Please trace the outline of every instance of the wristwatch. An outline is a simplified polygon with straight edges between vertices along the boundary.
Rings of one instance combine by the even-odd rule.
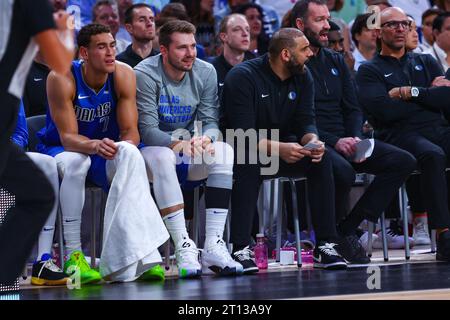
[[[411,95],[414,99],[415,98],[419,96],[419,89],[416,87],[411,87]]]

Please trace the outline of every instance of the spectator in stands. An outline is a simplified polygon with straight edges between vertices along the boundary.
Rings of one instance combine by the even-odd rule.
[[[439,77],[443,75],[442,71],[437,62],[428,55],[423,55],[407,52],[405,48],[406,36],[409,31],[410,23],[405,13],[400,8],[388,8],[381,13],[381,25],[377,32],[381,42],[381,50],[372,61],[362,64],[357,73],[358,93],[360,103],[365,109],[376,132],[376,136],[411,153],[416,157],[421,174],[420,181],[422,195],[430,220],[431,229],[436,229],[438,234],[436,259],[442,261],[450,261],[450,217],[448,201],[448,189],[445,177],[445,169],[447,165],[447,156],[450,152],[450,127],[448,121],[441,116],[448,108],[449,86],[431,87],[438,81],[446,81]]]
[[[270,5],[265,4],[261,4],[256,1],[246,0],[228,0],[228,5],[216,14],[216,24],[218,25],[223,18],[228,15],[234,12],[241,13],[236,11],[236,8],[243,5],[254,3],[260,5],[261,9],[262,25],[263,32],[269,39],[272,35],[272,34],[280,28],[280,19],[278,14],[276,10]]]
[[[67,8],[74,6],[80,9],[76,11],[79,12],[81,21],[80,22],[80,28],[83,26],[92,22],[92,9],[95,4],[98,0],[67,0]]]
[[[365,62],[372,59],[376,52],[377,47],[376,42],[376,33],[375,29],[369,29],[368,22],[372,15],[371,13],[366,13],[368,14],[358,15],[356,18],[352,26],[351,31],[352,39],[355,45],[355,48],[353,53],[355,60],[355,65],[354,70],[357,71],[360,65]]]
[[[282,18],[281,27],[282,28],[286,28],[291,27],[291,15],[292,9],[289,9],[284,15]]]
[[[126,14],[125,14],[128,8],[133,5],[133,0],[117,0],[118,9],[119,15],[119,23],[120,21],[119,31],[117,32],[116,39],[120,39],[126,41],[127,43],[131,43],[132,41],[130,34],[127,31],[125,24],[126,24],[125,19]]]
[[[407,15],[412,17],[413,20],[420,24],[422,23],[421,19],[423,14],[426,10],[430,9],[431,5],[430,0],[413,0],[415,1],[407,0],[389,0],[389,2],[392,6],[401,8]]]
[[[351,51],[345,51],[344,46],[344,37],[342,33],[341,29],[338,24],[337,24],[331,20],[329,21],[330,29],[328,33],[328,48],[337,52],[343,55],[345,61],[353,77],[355,72],[354,71],[355,60]]]
[[[450,12],[440,13],[434,20],[432,29],[435,42],[433,45],[428,51],[424,52],[432,55],[436,59],[445,73],[447,71],[450,65]]]
[[[420,51],[423,52],[431,48],[435,41],[432,28],[434,19],[442,12],[442,10],[435,8],[430,8],[423,13],[422,18],[422,42],[419,46]]]
[[[225,78],[228,72],[236,65],[244,61],[249,60],[255,57],[249,50],[250,42],[250,28],[245,16],[240,14],[232,14],[221,20],[219,37],[223,45],[223,53],[212,61],[212,63],[216,70],[218,83],[218,96],[221,97]],[[226,127],[224,120],[223,108],[220,108],[219,113],[219,127],[223,132]]]
[[[292,18],[298,28],[303,30],[309,41],[314,54],[306,64],[313,75],[314,81],[316,123],[320,138],[325,142],[328,154],[332,160],[335,184],[336,204],[336,218],[339,222],[338,231],[342,237],[337,247],[337,251],[350,263],[362,264],[370,262],[359,242],[359,237],[355,232],[358,226],[366,219],[376,223],[393,198],[397,194],[400,187],[415,168],[416,162],[412,154],[378,140],[374,140],[373,153],[367,158],[362,156],[355,158],[358,144],[364,139],[362,134],[363,116],[357,99],[353,81],[342,55],[325,48],[328,43],[327,35],[329,28],[328,22],[329,14],[326,4],[323,0],[299,0],[295,5],[292,11]],[[358,201],[350,211],[348,207],[350,191],[355,180],[356,173],[374,173],[375,177]]]
[[[125,62],[133,68],[144,59],[148,57],[153,56],[159,53],[158,49],[153,48],[153,40],[155,36],[155,30],[154,15],[150,7],[146,4],[135,4],[128,8],[125,14],[125,25],[132,38],[132,43],[127,47],[125,51],[115,57],[119,61]]]
[[[380,12],[389,7],[393,7],[392,6],[389,1],[390,0],[365,0],[367,6],[378,6],[378,7],[380,10]]]
[[[216,56],[216,50],[215,52],[217,46],[216,39],[215,21],[213,9],[214,7],[214,0],[184,0],[181,2],[185,5],[187,12],[188,16],[191,18],[191,22],[196,26],[196,41],[203,46],[205,50],[206,56]]]
[[[119,29],[119,16],[118,9],[116,3],[111,0],[100,0],[95,3],[92,9],[92,22],[104,25],[109,26],[112,34],[116,41],[116,55],[124,51],[128,45],[128,43],[122,39],[117,39],[116,36]]]
[[[435,3],[436,6],[440,9],[447,12],[450,12],[450,0],[436,0]]]
[[[419,36],[417,30],[417,26],[415,21],[413,17],[408,15],[408,18],[411,23],[410,29],[406,37],[406,51],[414,51],[418,48],[419,44]]]
[[[334,17],[329,20],[337,24],[339,26],[343,33],[344,39],[344,45],[345,51],[350,51],[351,47],[350,40],[349,34],[350,36],[350,31],[348,26],[346,22],[342,19],[337,17]],[[342,9],[344,5],[344,0],[327,0],[327,6],[329,11],[337,13],[342,10]]]
[[[174,17],[178,19],[181,20],[190,21],[189,16],[186,10],[186,8],[183,4],[178,2],[173,2],[175,3],[170,3],[168,4],[163,8],[157,18]]]
[[[250,28],[250,50],[255,56],[259,56],[267,53],[268,47],[268,38],[263,31],[262,26],[262,16],[263,14],[262,9],[259,5],[250,3],[240,6],[236,7],[232,12],[239,13],[245,15],[249,24]]]

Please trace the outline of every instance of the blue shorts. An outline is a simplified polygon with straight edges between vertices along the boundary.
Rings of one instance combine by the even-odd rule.
[[[180,186],[184,189],[187,190],[193,189],[197,187],[198,186],[202,185],[205,180],[193,181],[187,181],[188,175],[189,164],[183,163],[181,163],[176,165],[176,171]]]

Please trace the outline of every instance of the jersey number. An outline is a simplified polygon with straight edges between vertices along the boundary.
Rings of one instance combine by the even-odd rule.
[[[105,117],[100,118],[100,123],[103,123],[103,128],[102,132],[106,132],[108,129],[109,120],[109,116],[105,116]]]

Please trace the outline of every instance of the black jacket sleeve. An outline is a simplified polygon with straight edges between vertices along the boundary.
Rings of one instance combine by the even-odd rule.
[[[450,87],[431,87],[431,82],[429,87],[419,87],[419,95],[417,98],[413,98],[413,100],[423,107],[432,111],[442,111],[449,108],[450,103],[448,99],[450,96]],[[421,56],[421,57],[424,62],[425,67],[430,76],[432,82],[436,77],[443,76],[442,70],[440,66],[436,60],[430,55],[426,54]]]
[[[239,68],[234,68],[226,75],[221,98],[221,104],[223,107],[229,128],[234,129],[241,129],[245,130],[256,128],[256,119],[255,94],[254,82],[251,78],[251,76],[246,70]]]
[[[338,56],[341,72],[341,80],[343,84],[343,93],[341,103],[341,105],[343,112],[344,123],[346,136],[351,137],[358,137],[362,138],[362,133],[363,115],[357,99],[355,85],[354,80],[352,79],[350,71],[347,66],[342,56]]]
[[[390,98],[382,75],[377,72],[374,66],[369,63],[367,64],[362,64],[358,70],[356,79],[357,81],[358,89],[357,94],[360,105],[377,121],[386,125],[392,125],[396,122],[407,119],[410,112],[415,106],[415,104],[396,99]]]
[[[309,70],[305,68],[304,82],[303,80],[304,87],[300,89],[302,93],[300,98],[300,102],[296,110],[294,117],[294,126],[292,130],[298,138],[300,140],[305,134],[312,133],[318,135],[315,119],[314,100],[314,82],[311,74]]]

